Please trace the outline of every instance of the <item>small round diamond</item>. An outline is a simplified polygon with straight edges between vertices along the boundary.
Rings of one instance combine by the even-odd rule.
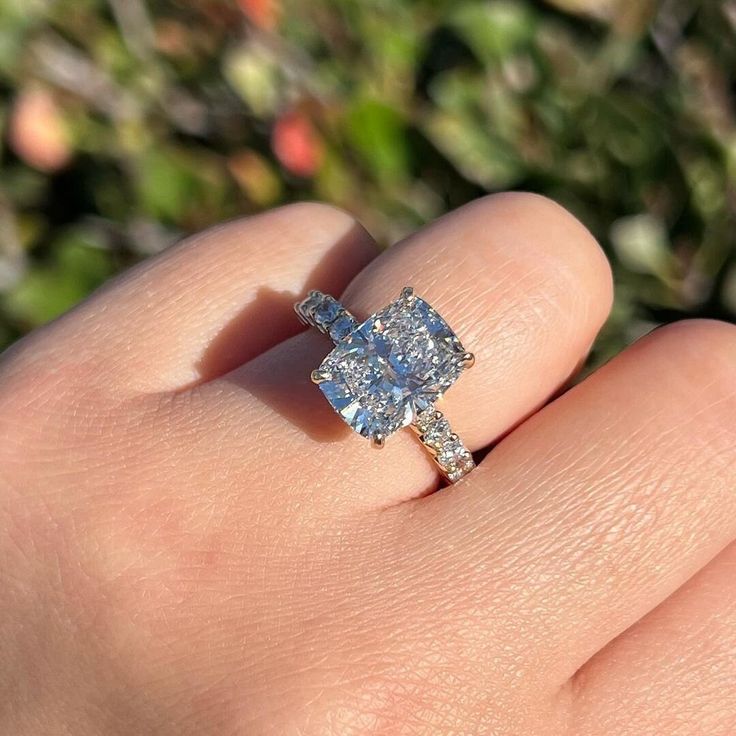
[[[442,471],[450,481],[454,483],[473,469],[475,465],[471,454],[462,443],[457,435],[453,433],[448,422],[440,411],[431,407],[417,414],[414,424],[415,428],[420,434],[420,439],[433,453],[436,461]]]
[[[348,336],[357,326],[355,320],[349,315],[343,313],[336,318],[329,327],[329,335],[334,341],[339,342]]]
[[[302,308],[306,314],[307,313],[312,314],[317,307],[323,302],[324,296],[315,292],[311,292],[308,296],[302,303]]]
[[[423,432],[422,439],[426,444],[437,447],[441,447],[444,443],[448,441],[451,432],[449,423],[443,416],[437,420]]]
[[[467,452],[459,440],[449,440],[443,443],[437,456],[437,460],[442,466],[452,467],[458,464],[458,462],[465,459]]]
[[[416,427],[420,433],[424,433],[433,425],[436,420],[442,416],[432,405],[430,407],[418,413],[415,420]]]
[[[330,297],[325,297],[321,303],[315,308],[313,313],[315,321],[319,327],[326,328],[334,321],[341,311],[341,308],[338,302]]]

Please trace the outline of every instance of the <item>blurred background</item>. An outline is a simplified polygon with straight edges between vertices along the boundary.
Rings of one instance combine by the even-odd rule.
[[[190,233],[218,221],[298,199],[323,199],[352,211],[385,246],[450,209],[484,193],[511,188],[528,189],[553,197],[577,214],[600,239],[614,264],[618,303],[592,357],[598,363],[653,325],[687,316],[736,318],[736,0],[189,0],[0,0],[0,348],[73,305],[108,277]]]

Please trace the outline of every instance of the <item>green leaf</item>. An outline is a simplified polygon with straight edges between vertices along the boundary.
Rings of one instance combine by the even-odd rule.
[[[610,234],[610,239],[622,263],[635,272],[651,274],[666,280],[672,271],[673,263],[666,229],[661,219],[647,213],[620,218],[612,224]]]
[[[153,149],[142,155],[139,161],[140,172],[138,183],[141,201],[147,213],[156,218],[172,221],[176,221],[182,217],[184,211],[196,192],[197,186],[196,176],[186,159],[175,152],[164,149]]]
[[[396,110],[374,99],[359,99],[350,109],[345,119],[346,133],[350,144],[366,166],[380,182],[393,183],[404,179],[408,176],[409,162],[408,145],[405,122]]]
[[[281,99],[280,89],[284,86],[280,73],[274,61],[265,49],[251,45],[242,45],[232,50],[225,58],[223,65],[224,75],[234,90],[257,116],[264,117],[274,113]]]
[[[487,63],[501,61],[532,41],[534,36],[535,28],[534,16],[526,4],[509,0],[498,0],[494,2],[479,2],[475,1],[462,3],[450,16],[450,23],[471,48],[481,61]]]
[[[36,327],[58,316],[76,304],[107,279],[114,272],[111,253],[90,245],[88,237],[81,231],[71,230],[51,246],[53,255],[50,264],[38,265],[28,271],[25,277],[6,295],[5,306],[14,319],[31,327]]]

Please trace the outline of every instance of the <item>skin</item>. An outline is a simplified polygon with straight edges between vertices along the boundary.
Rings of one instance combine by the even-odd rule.
[[[736,327],[719,322],[684,322],[655,331],[568,392],[561,393],[610,311],[611,269],[593,238],[572,216],[550,201],[523,193],[476,200],[379,255],[369,236],[347,214],[321,204],[295,204],[198,235],[115,280],[67,315],[12,347],[0,365],[0,733],[17,736],[133,734],[287,736],[378,735],[731,736],[736,730]],[[399,432],[378,453],[342,423],[307,378],[330,347],[316,331],[301,332],[290,304],[312,287],[340,295],[357,316],[367,316],[409,284],[444,315],[478,360],[441,402],[443,410],[472,449],[494,448],[468,478],[439,494],[436,471],[410,431]]]

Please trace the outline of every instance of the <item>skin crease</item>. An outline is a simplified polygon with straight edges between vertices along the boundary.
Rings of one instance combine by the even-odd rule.
[[[547,404],[581,361],[611,307],[611,272],[596,242],[573,217],[548,200],[526,193],[478,199],[379,255],[366,232],[346,214],[318,203],[294,205],[198,235],[117,279],[67,315],[8,350],[0,365],[0,733],[14,736],[140,734],[286,736],[380,735],[731,736],[736,730],[736,430],[736,327],[698,320],[657,330],[568,392]],[[495,446],[469,478],[438,494],[434,468],[408,431],[392,436],[382,452],[373,451],[332,414],[307,376],[329,349],[327,340],[294,324],[290,303],[313,287],[339,294],[357,315],[366,315],[393,299],[405,284],[435,305],[478,360],[449,392],[442,408],[474,451]]]

